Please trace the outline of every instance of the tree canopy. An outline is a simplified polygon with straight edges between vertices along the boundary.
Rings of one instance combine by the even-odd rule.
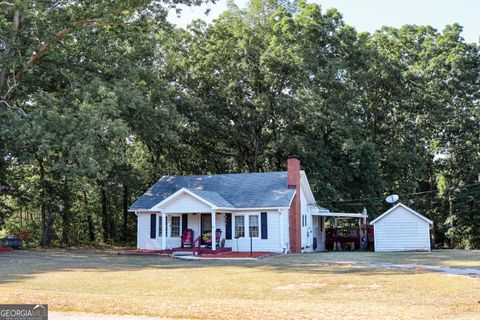
[[[227,10],[210,24],[197,20],[184,30],[166,22],[167,9],[178,4],[197,5],[203,1],[91,1],[38,2],[24,1],[1,1],[0,6],[0,228],[10,232],[21,232],[33,243],[64,245],[105,243],[116,244],[134,241],[136,218],[126,211],[130,203],[160,177],[167,174],[196,174],[285,170],[287,156],[293,154],[300,157],[319,205],[335,210],[360,211],[366,206],[372,219],[385,209],[384,196],[397,192],[402,200],[435,221],[436,241],[439,245],[472,248],[480,248],[480,57],[478,44],[466,42],[461,36],[462,27],[454,23],[440,31],[428,26],[384,27],[372,34],[358,32],[344,21],[340,12],[303,1],[251,1],[247,9],[240,9],[230,2]]]

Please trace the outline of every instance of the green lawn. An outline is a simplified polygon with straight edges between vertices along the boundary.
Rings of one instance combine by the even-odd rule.
[[[23,251],[10,254],[0,254],[0,303],[48,303],[50,310],[112,314],[148,315],[172,318],[207,319],[323,319],[480,319],[480,277],[456,276],[421,270],[375,269],[355,264],[382,263],[436,265],[475,268],[480,268],[480,251],[437,251],[430,253],[379,254],[356,252],[344,252],[278,256],[258,261],[187,261],[155,256],[119,256],[110,251],[77,251],[48,250],[44,251]],[[353,264],[334,264],[338,261],[349,262]]]

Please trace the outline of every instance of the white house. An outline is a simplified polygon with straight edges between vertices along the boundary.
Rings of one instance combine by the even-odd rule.
[[[376,252],[403,251],[430,251],[431,246],[430,239],[430,226],[434,223],[416,211],[401,203],[399,203],[375,219],[370,224],[374,226],[374,246]]]
[[[320,215],[305,172],[300,169],[300,161],[292,156],[288,161],[288,172],[243,173],[195,176],[164,176],[156,183],[128,209],[138,216],[137,233],[137,248],[143,250],[180,250],[183,231],[193,232],[194,246],[206,246],[208,240],[208,248],[209,252],[223,250],[269,252],[286,252],[299,253],[303,251],[323,250],[325,241],[324,218]],[[217,229],[220,236],[218,243],[215,236],[211,236]]]

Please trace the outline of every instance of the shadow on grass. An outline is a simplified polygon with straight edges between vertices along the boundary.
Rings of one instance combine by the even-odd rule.
[[[327,274],[353,274],[367,276],[405,274],[419,273],[421,270],[406,270],[371,268],[367,266],[358,266],[345,262],[338,264],[330,259],[324,259],[323,255],[329,255],[329,253],[319,253],[315,254],[278,256],[256,261],[202,260],[182,260],[164,256],[134,256],[118,255],[117,251],[52,249],[37,249],[33,250],[23,250],[0,254],[0,283],[18,282],[43,273],[54,272],[94,271],[99,272],[135,271],[149,269],[193,269],[210,268],[214,267],[220,269],[229,267],[246,268],[251,272],[260,272],[269,271],[287,273],[318,275]]]

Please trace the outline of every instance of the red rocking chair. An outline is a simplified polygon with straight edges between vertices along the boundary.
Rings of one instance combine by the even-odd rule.
[[[187,246],[191,248],[193,245],[193,230],[191,229],[185,229],[182,234],[181,242],[181,246],[183,249],[186,245]]]
[[[220,243],[221,233],[222,233],[221,229],[216,229],[216,244],[217,248],[220,247]],[[209,238],[205,240],[206,245],[210,247],[212,246],[212,240],[211,235]]]

